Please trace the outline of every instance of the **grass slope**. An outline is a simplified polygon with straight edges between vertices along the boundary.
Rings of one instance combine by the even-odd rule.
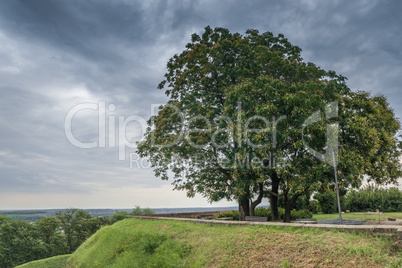
[[[126,219],[111,226],[104,227],[83,244],[69,259],[66,267],[78,268],[83,267],[186,267],[384,267],[388,264],[390,268],[402,265],[402,253],[393,247],[391,238],[375,237],[364,234],[346,233],[316,229],[299,229],[290,227],[284,228],[260,226],[217,226],[175,221],[144,220],[136,219]]]
[[[34,261],[15,267],[18,268],[60,268],[65,267],[65,265],[70,255],[59,255],[61,256],[57,256],[41,260]]]

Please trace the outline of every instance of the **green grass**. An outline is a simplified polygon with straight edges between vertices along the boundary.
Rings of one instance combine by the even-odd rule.
[[[357,220],[378,221],[384,221],[388,219],[389,217],[394,218],[401,219],[402,221],[402,212],[394,212],[386,213],[378,215],[363,215],[355,214],[355,212],[352,212],[348,213],[342,214],[342,218],[346,219]],[[315,214],[313,215],[313,219],[320,220],[326,220],[337,219],[339,214],[337,213],[335,214]]]
[[[130,219],[126,219],[111,226],[104,227],[88,240],[69,258],[67,267],[131,267],[302,267],[383,267],[388,264],[392,267],[398,267],[402,253],[392,246],[393,240],[389,238],[371,236],[367,234],[348,233],[308,228],[304,229],[272,226],[243,226],[211,225],[174,221],[169,221]]]
[[[71,255],[59,255],[61,256],[57,256],[41,260],[35,261],[30,262],[16,267],[17,268],[60,268],[65,267],[65,265],[68,259]]]
[[[129,227],[122,225],[104,228],[79,248],[69,262],[72,267],[129,267],[184,267],[187,248],[184,244],[176,240],[171,236],[167,235],[162,232],[154,232],[156,230],[138,229],[131,225]]]
[[[391,268],[402,267],[402,251],[397,249],[393,246],[394,238],[372,236],[365,233],[346,233],[335,230],[327,231],[322,229],[273,226],[242,226],[212,225],[166,220],[162,221],[156,220],[125,219],[111,226],[104,227],[84,243],[75,253],[32,262],[20,266],[17,268],[58,268],[67,267],[71,268],[100,267],[132,268],[139,267],[312,267],[387,267]]]

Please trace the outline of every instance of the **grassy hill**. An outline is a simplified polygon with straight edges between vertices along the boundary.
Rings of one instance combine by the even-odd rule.
[[[65,265],[68,259],[71,255],[59,255],[61,256],[57,256],[41,260],[34,261],[18,266],[18,268],[58,268],[65,267]]]
[[[400,267],[402,255],[401,251],[392,246],[392,239],[381,237],[374,237],[366,234],[346,233],[316,229],[305,229],[258,226],[216,226],[184,222],[130,219],[126,219],[111,226],[104,227],[89,239],[73,254],[69,257],[63,257],[61,266],[40,266],[41,261],[33,262],[19,267],[24,268],[65,267],[124,267],[253,267],[386,267]]]

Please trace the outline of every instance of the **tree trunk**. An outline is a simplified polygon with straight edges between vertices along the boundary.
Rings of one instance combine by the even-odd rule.
[[[240,201],[239,202],[239,219],[240,221],[244,221],[245,220],[245,216],[250,216],[250,203],[248,198],[244,198]]]
[[[289,207],[288,192],[289,192],[288,189],[285,189],[284,194],[284,200],[285,212],[283,220],[285,222],[290,222],[291,220],[291,208],[289,211]]]
[[[273,221],[278,221],[280,220],[279,216],[278,205],[278,197],[277,195],[279,191],[279,184],[280,180],[276,172],[273,172],[271,176],[272,184],[271,188],[271,192],[273,193],[275,193],[270,195],[270,206],[272,218]]]
[[[250,216],[254,216],[255,214],[255,210],[256,206],[260,204],[264,195],[264,188],[263,183],[259,183],[259,194],[256,200],[252,202],[251,203],[250,212]]]
[[[289,210],[287,206],[285,208],[285,212],[283,221],[289,223],[291,222],[291,209]]]
[[[297,200],[301,195],[302,194],[296,194],[291,197],[289,201],[288,198],[288,192],[286,192],[284,202],[285,208],[285,212],[283,221],[286,222],[291,222],[291,211],[293,207],[293,206]]]

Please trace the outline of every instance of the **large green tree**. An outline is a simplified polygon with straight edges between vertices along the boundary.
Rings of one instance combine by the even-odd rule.
[[[61,222],[53,217],[44,217],[35,223],[36,228],[40,235],[40,237],[47,247],[49,252],[49,256],[61,255],[65,253],[67,248],[65,236],[62,234],[60,226]]]
[[[168,179],[171,172],[175,189],[186,190],[189,197],[200,193],[212,202],[224,199],[238,201],[242,218],[252,214],[264,196],[269,196],[273,219],[278,220],[278,197],[284,196],[287,215],[284,220],[290,220],[290,209],[300,195],[329,186],[333,164],[330,151],[341,142],[349,147],[340,150],[343,160],[340,166],[347,184],[358,185],[364,174],[384,183],[394,181],[400,168],[398,160],[400,153],[395,147],[396,141],[395,135],[400,125],[383,97],[371,97],[363,92],[352,93],[345,83],[345,78],[332,71],[325,71],[311,63],[305,63],[300,56],[301,49],[293,45],[282,35],[275,36],[269,32],[260,34],[257,30],[248,30],[244,36],[237,33],[232,34],[227,29],[206,27],[202,35],[193,34],[191,41],[182,53],[171,58],[168,63],[165,78],[159,85],[170,99],[157,114],[148,121],[149,127],[144,139],[138,146],[138,152],[143,158],[148,156],[157,177]],[[376,141],[370,143],[368,133],[361,130],[371,128]],[[381,116],[385,118],[380,122],[372,122]],[[372,118],[364,123],[365,116]],[[338,160],[338,151],[333,154]]]
[[[0,268],[7,268],[14,267],[23,263],[26,262],[43,258],[50,257],[49,249],[45,243],[41,239],[40,235],[35,226],[26,221],[16,220],[12,220],[4,216],[0,216]]]
[[[56,213],[56,219],[60,222],[60,227],[65,236],[66,245],[67,245],[66,253],[71,253],[75,250],[91,235],[96,231],[91,227],[93,226],[92,217],[90,214],[83,210],[74,208],[71,208],[64,211],[60,211]]]

